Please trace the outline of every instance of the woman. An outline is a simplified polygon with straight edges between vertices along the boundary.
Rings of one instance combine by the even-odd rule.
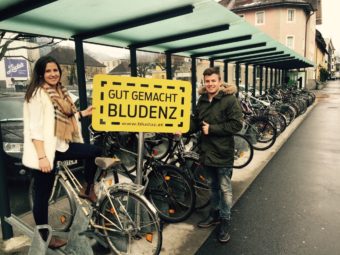
[[[85,159],[85,177],[87,184],[85,188],[79,195],[94,202],[96,201],[96,196],[94,192],[93,185],[96,166],[94,162],[95,157],[100,156],[101,152],[101,148],[91,145],[82,143],[82,139],[80,129],[78,126],[78,120],[92,114],[92,105],[86,109],[78,112],[66,90],[60,83],[62,73],[59,65],[53,57],[46,56],[38,59],[35,65],[31,79],[26,92],[24,106],[24,141],[23,164],[27,167],[33,169],[32,174],[35,184],[34,189],[35,193],[34,197],[33,214],[36,225],[48,224],[48,201],[54,181],[55,175],[56,162],[62,160]],[[48,247],[53,248],[58,248],[66,244],[66,241],[53,236]],[[45,232],[41,235],[46,241],[47,233]]]

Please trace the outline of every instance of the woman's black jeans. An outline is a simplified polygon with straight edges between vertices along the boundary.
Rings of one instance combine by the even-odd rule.
[[[85,160],[85,179],[88,185],[93,184],[96,171],[95,158],[101,155],[102,151],[100,147],[88,144],[74,143],[69,143],[69,149],[65,152],[60,152],[56,151],[55,157],[55,161],[53,163],[53,170],[49,173],[44,173],[38,170],[32,170],[32,176],[34,179],[34,185],[33,210],[33,214],[36,224],[37,225],[48,224],[48,201],[51,194],[52,189],[55,176],[56,162],[66,160]]]

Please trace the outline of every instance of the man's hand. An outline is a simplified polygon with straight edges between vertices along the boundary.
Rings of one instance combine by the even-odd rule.
[[[209,124],[207,122],[203,121],[202,124],[202,131],[204,135],[208,135],[209,133]]]

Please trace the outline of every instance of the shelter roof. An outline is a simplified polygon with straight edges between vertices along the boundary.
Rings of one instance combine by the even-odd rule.
[[[268,36],[213,0],[153,0],[143,1],[127,0],[121,1],[103,0],[99,1],[87,0],[78,1],[68,0],[31,0],[29,4],[26,0],[1,0],[0,5],[0,30],[26,33],[68,39],[78,38],[86,42],[126,48],[134,48],[146,51],[166,53],[170,53],[188,57],[213,58],[217,60],[229,60],[220,55],[226,53],[243,54],[241,59],[245,59],[247,50],[252,49],[261,50],[268,49],[290,55],[293,59],[276,63],[276,66],[289,69],[313,66],[313,63]],[[264,62],[260,64],[271,66],[272,62]],[[232,61],[238,61],[235,55]],[[252,55],[250,63],[255,60]]]

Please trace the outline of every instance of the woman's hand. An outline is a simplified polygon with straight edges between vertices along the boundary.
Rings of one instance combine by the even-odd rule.
[[[87,107],[88,108],[82,111],[81,110],[81,115],[84,117],[93,115],[92,114],[92,110],[95,108],[91,105]]]
[[[39,160],[39,167],[42,172],[46,173],[50,173],[52,170],[50,163],[47,157],[45,157]]]

